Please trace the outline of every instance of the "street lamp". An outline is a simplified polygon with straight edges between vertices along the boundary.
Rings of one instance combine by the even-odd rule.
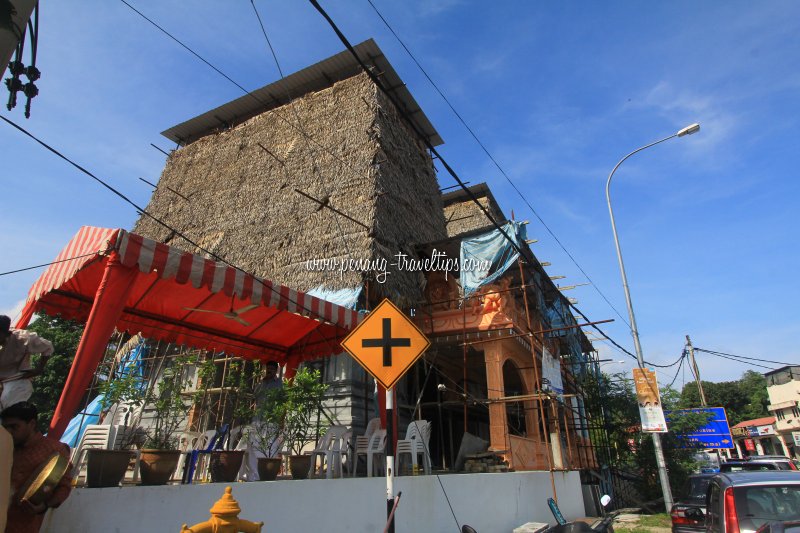
[[[630,322],[630,326],[639,367],[644,369],[644,360],[634,313],[626,274],[616,227],[610,196],[610,188],[611,180],[615,172],[623,162],[636,153],[676,137],[681,137],[695,133],[700,130],[700,124],[694,123],[667,137],[641,147],[629,153],[619,161],[609,175],[606,186],[606,195],[616,249],[623,285]],[[660,481],[666,509],[669,513],[673,503],[671,491],[659,433],[652,433]]]

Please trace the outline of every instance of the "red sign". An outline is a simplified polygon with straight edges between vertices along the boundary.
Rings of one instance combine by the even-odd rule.
[[[744,441],[745,449],[748,451],[755,451],[755,447],[754,440],[750,438],[745,438]]]

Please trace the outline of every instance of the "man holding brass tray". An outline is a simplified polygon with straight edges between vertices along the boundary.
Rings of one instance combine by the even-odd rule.
[[[37,430],[37,420],[38,414],[35,406],[28,402],[19,402],[7,408],[0,413],[3,427],[10,433],[14,444],[13,461],[11,471],[11,491],[13,495],[8,510],[6,533],[38,533],[45,513],[48,509],[57,507],[69,496],[71,479],[67,472],[69,460],[69,446],[44,436]]]

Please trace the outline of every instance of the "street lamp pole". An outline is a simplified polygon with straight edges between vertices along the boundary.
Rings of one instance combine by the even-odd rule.
[[[610,197],[610,186],[613,175],[623,162],[636,153],[676,137],[681,137],[695,133],[700,130],[700,125],[696,123],[682,129],[667,137],[641,147],[629,153],[619,161],[609,175],[606,186],[606,195],[613,233],[630,322],[630,326],[639,367],[645,369],[643,353],[641,346],[627,278]],[[666,511],[670,512],[673,502],[661,441],[659,433],[652,433],[659,475]]]

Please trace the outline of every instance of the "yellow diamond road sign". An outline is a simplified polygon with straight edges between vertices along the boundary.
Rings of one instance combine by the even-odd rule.
[[[388,299],[384,299],[347,337],[341,344],[385,389],[390,389],[407,371],[426,349],[430,346],[430,342],[414,323]]]

